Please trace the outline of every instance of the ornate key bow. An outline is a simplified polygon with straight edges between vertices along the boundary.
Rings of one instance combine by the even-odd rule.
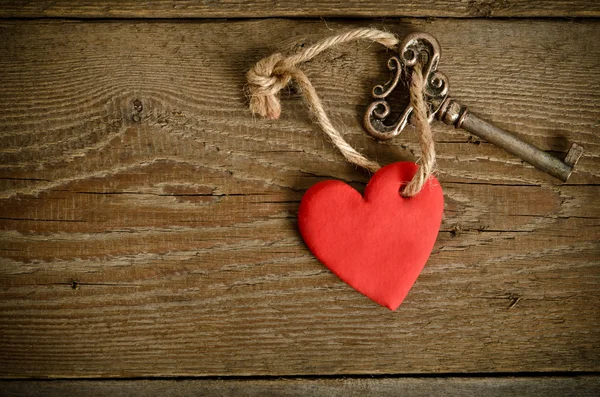
[[[404,73],[408,74],[417,64],[421,63],[426,81],[424,94],[428,109],[429,123],[436,118],[457,128],[462,128],[518,157],[539,169],[563,181],[567,180],[571,174],[575,165],[583,153],[583,148],[574,142],[568,151],[564,162],[525,141],[477,117],[464,106],[448,96],[449,85],[447,77],[437,70],[441,52],[438,41],[431,35],[424,33],[414,33],[407,36],[399,46],[398,54],[391,57],[388,62],[388,67],[393,74],[391,79],[384,84],[375,86],[372,93],[375,100],[368,106],[364,119],[365,130],[376,139],[387,140],[399,135],[409,121],[413,108],[409,105],[399,117],[390,124],[386,123],[387,119],[391,114],[391,107],[386,99],[395,89]]]

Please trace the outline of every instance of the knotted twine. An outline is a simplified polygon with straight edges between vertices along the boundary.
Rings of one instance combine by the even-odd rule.
[[[374,173],[381,168],[379,164],[367,158],[355,150],[332,124],[324,109],[321,101],[308,77],[297,65],[310,60],[325,50],[343,43],[359,40],[368,40],[379,43],[390,49],[395,48],[399,42],[396,36],[390,33],[370,28],[360,28],[322,40],[293,55],[286,57],[280,53],[275,53],[261,60],[247,73],[249,101],[249,106],[252,112],[268,119],[278,119],[281,113],[280,92],[293,78],[301,89],[310,110],[323,130],[349,162],[362,167]],[[420,191],[435,169],[435,151],[433,137],[428,120],[427,109],[424,97],[425,82],[421,65],[417,64],[412,71],[410,85],[410,103],[413,109],[411,121],[418,132],[421,152],[420,167],[413,178],[402,191],[403,197],[412,197]]]

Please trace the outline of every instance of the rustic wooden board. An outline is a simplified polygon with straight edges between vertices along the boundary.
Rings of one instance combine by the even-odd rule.
[[[230,22],[145,22],[5,21],[0,23],[0,112],[0,377],[93,377],[430,373],[600,370],[600,202],[600,139],[597,134],[600,117],[599,22],[460,20],[391,20],[381,26],[400,34],[423,29],[438,37],[444,49],[440,68],[450,77],[452,93],[476,112],[559,156],[573,140],[587,149],[570,182],[564,185],[490,145],[470,140],[466,133],[435,124],[441,181],[447,198],[444,223],[430,262],[397,313],[380,308],[341,282],[312,257],[297,234],[295,216],[303,191],[318,181],[337,177],[362,190],[369,175],[344,162],[311,120],[299,94],[285,94],[281,121],[261,121],[250,116],[243,92],[245,70],[273,50],[291,50],[337,31],[366,23],[279,20]],[[304,66],[332,115],[355,147],[384,163],[418,156],[416,138],[410,131],[391,143],[379,144],[366,137],[359,124],[373,85],[388,78],[384,67],[388,54],[376,45],[356,43],[333,50]]]
[[[361,379],[321,379],[233,380],[139,380],[75,381],[5,381],[0,383],[3,397],[24,397],[31,396],[62,397],[73,396],[108,397],[138,395],[168,397],[202,396],[237,397],[291,396],[339,397],[395,396],[408,397],[459,397],[534,396],[557,397],[596,397],[600,391],[600,379],[596,376],[550,378],[538,377],[517,378],[513,377],[499,378],[425,378]]]
[[[452,0],[430,1],[393,0],[378,1],[340,0],[293,1],[262,0],[252,1],[246,0],[212,1],[178,0],[139,1],[133,0],[87,0],[83,2],[76,0],[41,0],[33,2],[26,2],[15,0],[0,0],[0,17],[34,18],[39,17],[95,18],[246,18],[269,17],[371,17],[375,18],[388,17],[600,17],[600,5],[597,1],[581,0],[505,0],[501,1],[485,0]]]

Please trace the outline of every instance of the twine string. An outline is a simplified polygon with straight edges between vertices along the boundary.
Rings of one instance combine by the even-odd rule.
[[[275,53],[259,61],[247,74],[250,111],[267,119],[278,119],[281,113],[280,92],[293,79],[299,86],[311,111],[319,125],[347,160],[372,172],[376,172],[381,166],[356,151],[344,138],[331,122],[316,91],[307,76],[297,65],[310,60],[327,49],[348,42],[358,40],[368,40],[379,43],[389,48],[397,47],[399,40],[393,34],[375,29],[361,28],[327,38],[312,45],[293,55],[286,57],[280,53]],[[411,120],[419,134],[421,153],[420,166],[415,176],[403,189],[402,196],[412,197],[422,189],[435,167],[435,151],[433,138],[427,115],[427,109],[424,97],[425,79],[422,73],[422,66],[416,65],[412,73],[410,88],[410,102],[413,108]]]
[[[404,188],[401,192],[402,196],[407,197],[412,197],[419,193],[429,178],[435,170],[436,160],[435,146],[431,129],[428,118],[428,113],[424,93],[426,82],[424,77],[422,64],[418,63],[413,69],[411,76],[410,89],[410,102],[413,109],[411,116],[411,120],[419,135],[419,143],[421,151],[421,157],[419,161],[419,168],[413,178]]]

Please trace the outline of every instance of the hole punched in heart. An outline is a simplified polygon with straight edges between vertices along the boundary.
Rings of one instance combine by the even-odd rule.
[[[327,49],[348,42],[358,40],[368,40],[379,43],[391,49],[395,49],[399,42],[398,38],[391,33],[369,28],[360,28],[327,38],[307,47],[303,47],[297,54],[286,56],[276,53],[259,61],[247,74],[247,93],[249,97],[249,105],[252,112],[266,118],[275,119],[279,118],[281,111],[279,93],[292,79],[299,85],[313,115],[323,130],[348,161],[364,168],[373,173],[381,168],[379,164],[367,158],[355,150],[342,136],[330,120],[314,87],[306,75],[297,65],[310,60]],[[415,58],[413,63],[405,63],[412,68],[410,83],[410,94],[411,120],[418,133],[421,151],[420,166],[411,181],[401,191],[402,197],[412,197],[420,191],[433,173],[435,166],[435,148],[428,118],[428,109],[424,98],[426,85],[424,76],[428,76],[431,65],[436,59],[428,58],[426,64],[419,64],[420,51],[407,54]],[[399,48],[406,48],[402,44]]]

